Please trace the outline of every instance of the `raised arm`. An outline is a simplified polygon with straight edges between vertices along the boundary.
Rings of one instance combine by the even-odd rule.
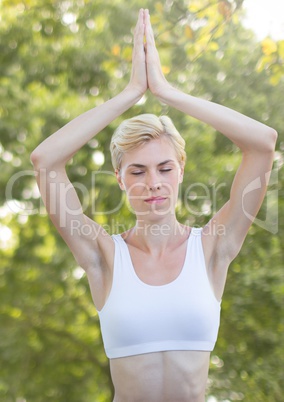
[[[215,251],[220,247],[225,260],[230,261],[237,255],[249,228],[262,203],[272,165],[277,134],[275,130],[242,114],[221,105],[186,94],[178,90],[169,84],[163,75],[148,12],[146,12],[146,40],[147,44],[146,61],[148,84],[149,88],[154,95],[163,102],[197,119],[210,125],[224,135],[239,147],[243,155],[242,161],[233,182],[229,200],[219,212],[214,216],[208,225],[223,225],[226,234],[220,238],[216,235],[213,243]],[[252,187],[253,191],[247,191]]]
[[[134,36],[134,41],[132,71],[130,81],[123,91],[105,103],[86,112],[74,119],[42,142],[31,154],[31,159],[35,166],[65,166],[68,160],[83,146],[110,123],[136,103],[143,95],[147,89],[147,82],[145,66],[145,56],[143,40],[144,34],[144,23],[143,10],[140,10]]]
[[[145,64],[144,39],[144,11],[140,10],[134,36],[133,56],[131,77],[129,83],[122,92],[105,103],[84,113],[67,124],[42,142],[31,154],[31,160],[35,168],[37,181],[44,203],[52,221],[82,267],[86,268],[94,262],[101,246],[100,239],[106,239],[106,232],[103,238],[101,228],[94,222],[84,215],[78,196],[65,171],[65,165],[72,156],[92,138],[111,122],[136,103],[142,96],[147,89],[147,82]],[[79,230],[89,224],[94,230]]]

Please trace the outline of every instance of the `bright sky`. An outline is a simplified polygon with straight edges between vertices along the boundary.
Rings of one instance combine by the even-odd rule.
[[[284,0],[244,0],[243,6],[246,11],[247,9],[247,16],[244,22],[244,25],[253,30],[254,30],[258,38],[261,40],[268,35],[276,40],[284,39]]]

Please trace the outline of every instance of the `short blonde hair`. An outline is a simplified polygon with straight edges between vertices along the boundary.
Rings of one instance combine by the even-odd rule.
[[[122,158],[125,153],[134,149],[147,142],[164,136],[170,140],[175,150],[177,158],[181,166],[184,166],[186,160],[185,145],[185,141],[175,127],[171,119],[167,116],[162,116],[158,117],[153,114],[142,114],[123,121],[115,131],[112,137],[110,147],[112,163],[115,170],[119,170],[121,167]]]

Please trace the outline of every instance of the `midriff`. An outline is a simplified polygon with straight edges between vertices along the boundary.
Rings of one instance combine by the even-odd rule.
[[[110,366],[113,384],[115,389],[115,393],[114,402],[204,402],[208,373],[210,356],[210,352],[198,351],[165,351],[138,355],[114,359],[110,359]]]

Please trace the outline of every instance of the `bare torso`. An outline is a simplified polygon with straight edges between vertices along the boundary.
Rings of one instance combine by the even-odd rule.
[[[114,402],[204,402],[208,375],[210,352],[202,351],[165,351],[120,358],[110,359],[110,369],[115,392]],[[187,228],[174,246],[169,247],[163,258],[152,256],[145,257],[145,252],[129,239],[125,239],[129,248],[133,265],[138,276],[146,283],[158,286],[172,281],[179,275],[184,262],[188,237],[191,229]],[[102,308],[110,292],[112,281],[112,273],[107,276],[94,275],[92,281],[92,275],[88,275],[95,304],[99,310]],[[113,240],[104,242],[106,261],[106,266],[112,266],[114,255]],[[205,238],[203,243],[205,259],[209,266],[210,249],[212,249],[209,239]],[[211,286],[215,290],[214,277]],[[215,292],[217,298],[221,297],[219,293]],[[211,273],[208,271],[209,279]],[[154,271],[151,267],[155,267]]]
[[[152,353],[110,360],[110,365],[112,378],[115,390],[115,397],[113,402],[204,402],[208,372],[210,352],[188,351],[169,351],[165,352]]]

